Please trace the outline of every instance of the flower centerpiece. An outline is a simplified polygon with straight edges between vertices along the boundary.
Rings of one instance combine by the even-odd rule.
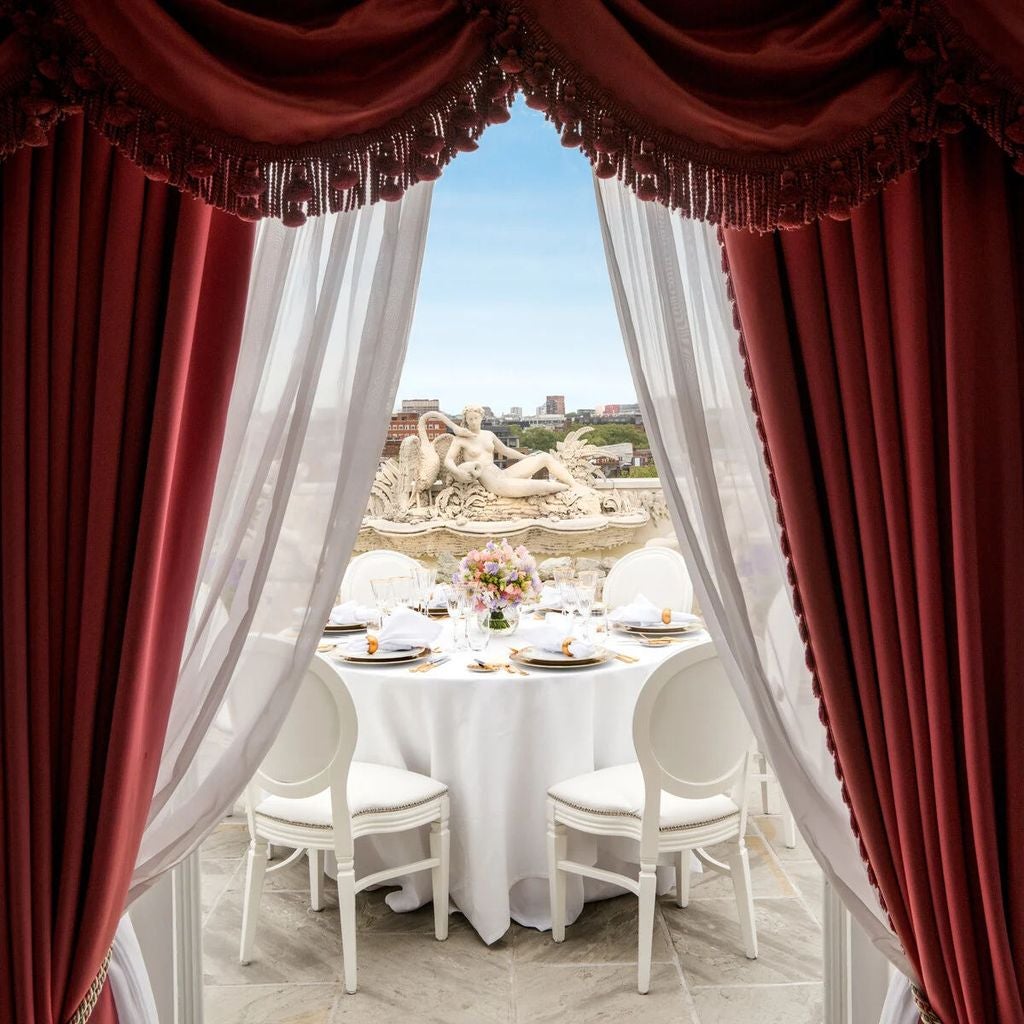
[[[483,548],[472,550],[461,560],[458,571],[453,575],[453,584],[462,594],[471,610],[485,618],[486,624],[491,630],[511,632],[518,623],[520,603],[540,594],[541,584],[535,559],[524,546],[513,547],[506,539],[499,542],[489,541]]]

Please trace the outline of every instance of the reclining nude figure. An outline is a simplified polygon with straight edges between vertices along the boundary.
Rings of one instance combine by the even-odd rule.
[[[505,445],[490,431],[481,429],[483,411],[480,405],[467,405],[463,412],[463,426],[457,425],[442,413],[434,412],[425,413],[421,419],[433,418],[441,420],[454,432],[455,438],[445,456],[444,465],[453,478],[463,483],[469,483],[476,480],[488,491],[500,497],[526,497],[551,494],[566,490],[575,483],[567,467],[549,453],[538,452],[525,455]],[[513,460],[514,464],[502,470],[493,463],[496,453]],[[545,480],[533,479],[534,474],[546,469],[553,479]]]

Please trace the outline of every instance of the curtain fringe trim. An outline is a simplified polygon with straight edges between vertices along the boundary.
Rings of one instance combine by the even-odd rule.
[[[113,949],[108,949],[99,969],[86,994],[67,1024],[85,1024],[90,1018],[98,1003],[103,988],[106,982]]]
[[[933,142],[976,121],[1009,154],[1018,173],[1024,173],[1024,87],[982,54],[935,0],[883,0],[878,9],[905,58],[918,69],[918,82],[876,122],[858,129],[833,145],[786,155],[747,155],[711,149],[648,124],[638,112],[618,104],[550,44],[522,0],[462,0],[466,12],[489,42],[489,54],[463,80],[451,83],[418,109],[372,133],[301,146],[273,146],[225,135],[162,105],[103,51],[63,0],[44,0],[32,9],[16,0],[0,0],[0,6],[27,44],[24,72],[0,86],[0,156],[21,147],[47,145],[50,128],[62,117],[79,113],[152,179],[168,183],[249,221],[271,216],[297,227],[309,216],[351,209],[381,200],[397,200],[416,182],[436,179],[457,153],[475,150],[485,126],[509,120],[509,107],[517,90],[560,131],[562,145],[582,151],[600,178],[619,178],[643,200],[657,201],[692,218],[761,231],[800,226],[826,216],[846,221],[852,208],[919,163]]]

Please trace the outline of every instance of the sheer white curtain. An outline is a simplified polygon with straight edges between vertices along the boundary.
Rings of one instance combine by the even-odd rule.
[[[260,227],[251,278],[243,338],[197,588],[149,821],[139,854],[129,902],[196,847],[241,792],[272,742],[318,641],[354,543],[393,408],[413,316],[429,216],[432,185],[426,182],[408,191],[401,201],[313,219],[297,230],[268,219]],[[294,659],[281,678],[253,680],[234,673],[243,649],[260,632],[293,638]]]
[[[775,514],[747,390],[715,227],[683,218],[658,204],[642,202],[615,180],[595,180],[598,207],[612,287],[633,378],[677,535],[691,571],[701,606],[748,717],[774,767],[802,833],[842,899],[878,947],[901,969],[907,969],[899,944],[889,930],[862,863],[825,740],[792,608]]]

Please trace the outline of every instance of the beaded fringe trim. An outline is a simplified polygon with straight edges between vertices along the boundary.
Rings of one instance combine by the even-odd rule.
[[[108,950],[93,981],[90,986],[85,996],[70,1019],[68,1024],[85,1024],[90,1018],[99,1000],[102,990],[107,979],[112,950]]]
[[[825,216],[847,220],[851,209],[919,162],[932,143],[974,121],[986,130],[1024,174],[1024,86],[981,55],[937,0],[882,0],[878,10],[905,59],[919,70],[916,84],[879,119],[827,147],[777,156],[752,156],[715,150],[649,125],[640,112],[614,101],[547,40],[523,0],[462,0],[465,11],[488,41],[488,54],[463,80],[451,83],[418,109],[372,133],[293,147],[263,145],[223,134],[162,105],[102,50],[63,0],[0,0],[0,17],[9,18],[23,39],[27,62],[21,72],[0,85],[0,156],[27,145],[46,146],[51,128],[65,116],[80,113],[152,179],[168,183],[249,221],[271,216],[296,227],[312,216],[400,198],[413,183],[436,179],[457,153],[474,151],[487,124],[505,122],[516,91],[555,126],[565,147],[581,150],[601,178],[619,178],[643,200],[658,201],[688,217],[763,231],[798,226]]]

